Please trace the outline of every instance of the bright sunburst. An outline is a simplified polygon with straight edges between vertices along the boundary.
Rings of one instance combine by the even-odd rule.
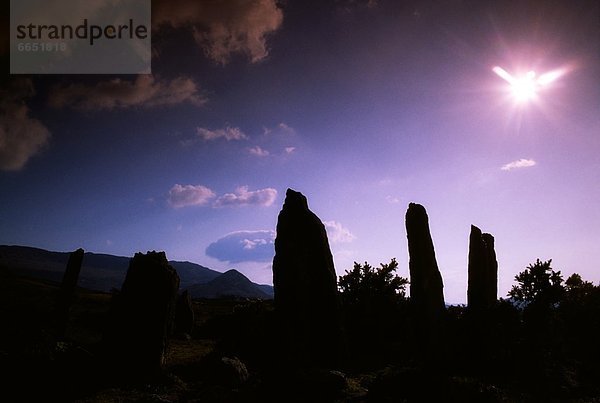
[[[512,75],[502,68],[496,65],[492,70],[499,76],[510,84],[511,93],[516,102],[522,104],[534,99],[537,97],[537,93],[564,74],[564,70],[557,70],[545,73],[537,77],[535,71],[530,71],[524,75],[516,77]]]

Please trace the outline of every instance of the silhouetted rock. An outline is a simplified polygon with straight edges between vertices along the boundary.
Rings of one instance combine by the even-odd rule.
[[[345,374],[339,371],[333,370],[312,370],[314,371],[309,371],[304,374],[300,378],[309,390],[318,391],[318,396],[325,398],[338,396],[348,385],[347,379]]]
[[[494,305],[497,300],[497,277],[498,265],[494,248],[494,239],[492,235],[486,233],[482,234],[481,230],[472,224],[470,234],[468,268],[468,289],[467,296],[469,309],[477,311],[487,309]]]
[[[414,313],[415,323],[416,340],[420,345],[422,352],[428,360],[436,360],[437,351],[440,347],[442,322],[445,310],[442,278],[437,265],[434,248],[429,228],[428,217],[425,209],[421,204],[410,203],[406,215],[406,226],[410,259],[409,263],[410,279],[410,298]]]
[[[234,387],[239,386],[246,382],[249,378],[249,373],[245,364],[237,357],[222,357],[218,370],[218,374],[220,383]]]
[[[278,218],[273,274],[275,294],[274,299],[276,312],[281,330],[282,359],[289,360],[297,365],[320,366],[332,365],[337,359],[341,334],[338,313],[338,303],[336,274],[325,227],[319,218],[309,210],[306,198],[301,193],[288,189],[285,202]]]
[[[175,330],[178,334],[182,335],[186,334],[191,335],[193,330],[194,324],[194,314],[192,300],[189,293],[186,289],[177,299],[175,319]]]
[[[159,373],[165,359],[169,337],[172,331],[179,280],[178,274],[168,263],[164,252],[149,252],[146,254],[136,253],[130,263],[128,271],[120,293],[114,296],[111,308],[110,326],[107,336],[108,352],[116,365],[115,370],[120,370],[132,377],[143,377]]]
[[[57,337],[62,338],[64,337],[68,323],[69,313],[81,268],[84,255],[84,250],[80,248],[70,254],[66,269],[61,284],[57,298],[56,312],[57,328]]]

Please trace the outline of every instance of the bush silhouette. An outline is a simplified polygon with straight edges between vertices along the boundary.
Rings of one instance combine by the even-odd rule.
[[[525,305],[532,304],[536,304],[547,305],[557,303],[561,300],[565,292],[563,284],[563,279],[560,271],[554,271],[551,266],[552,260],[541,262],[538,258],[535,264],[531,264],[522,272],[515,276],[515,280],[519,285],[513,285],[512,289],[509,291],[508,296],[513,298],[515,301],[525,303]]]
[[[383,307],[397,303],[406,299],[406,287],[408,283],[408,279],[394,275],[399,263],[393,257],[389,264],[380,264],[381,268],[375,268],[366,262],[362,265],[355,262],[352,271],[346,270],[346,275],[340,276],[338,285],[342,294],[343,301],[347,305],[375,305],[375,307]]]
[[[394,345],[402,345],[402,338],[406,337],[407,305],[406,288],[408,280],[395,274],[398,264],[394,258],[389,263],[374,267],[368,263],[360,264],[355,262],[353,269],[340,276],[338,284],[341,294],[342,307],[349,345],[351,349],[353,358],[371,363],[394,356]],[[402,350],[398,348],[397,353],[401,354]]]

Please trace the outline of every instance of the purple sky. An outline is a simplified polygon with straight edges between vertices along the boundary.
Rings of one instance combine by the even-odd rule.
[[[256,282],[270,283],[275,223],[288,186],[307,195],[310,208],[326,223],[338,274],[351,268],[353,260],[377,265],[396,257],[400,264],[399,275],[409,276],[404,214],[410,201],[426,206],[448,303],[466,302],[468,238],[471,223],[495,236],[499,267],[499,296],[505,296],[516,274],[537,259],[553,259],[553,267],[568,275],[575,272],[596,283],[600,280],[600,236],[600,9],[597,1],[349,1],[222,1],[218,7],[207,2],[153,1],[153,76],[8,76],[6,41],[0,44],[4,74],[0,94],[0,244],[19,244],[66,251],[82,247],[89,251],[129,256],[138,251],[165,250],[170,259],[191,261],[222,271],[235,267]],[[491,71],[497,65],[516,75],[565,69],[565,74],[538,93],[536,99],[519,105],[510,94],[509,84]]]

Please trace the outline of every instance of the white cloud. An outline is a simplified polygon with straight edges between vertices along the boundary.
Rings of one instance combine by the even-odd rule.
[[[54,87],[49,96],[49,105],[58,108],[69,107],[84,110],[104,110],[123,109],[133,107],[141,107],[145,108],[189,103],[196,106],[200,106],[206,103],[207,99],[201,94],[198,86],[192,79],[184,77],[178,77],[172,80],[162,80],[150,75],[138,75],[134,81],[125,80],[118,78],[99,82],[94,85],[88,85],[77,83]]]
[[[272,188],[267,188],[254,191],[249,191],[247,186],[241,186],[236,189],[234,193],[227,193],[217,199],[214,204],[215,207],[240,206],[254,205],[267,207],[272,205],[276,198],[277,194],[277,190]]]
[[[251,261],[258,262],[269,261],[273,259],[274,253],[275,230],[259,230],[257,231],[238,231],[230,233],[210,244],[206,249],[206,255],[217,259],[221,261],[227,261],[233,263],[237,263]]]
[[[249,148],[248,151],[250,154],[259,157],[266,157],[270,155],[269,151],[268,151],[264,149],[259,146],[254,146],[256,147]]]
[[[345,228],[341,223],[334,221],[324,221],[323,223],[327,231],[329,240],[333,243],[345,243],[352,242],[356,237],[351,233],[349,229]]]
[[[264,245],[268,244],[267,240],[263,239],[252,239],[244,238],[241,242],[243,246],[243,249],[248,250],[253,250],[262,245]]]
[[[212,190],[202,185],[184,185],[176,184],[169,190],[168,203],[174,208],[178,208],[190,206],[199,206],[206,205],[210,200],[216,196]]]
[[[22,169],[30,159],[46,147],[50,138],[50,132],[40,121],[29,116],[29,108],[24,102],[34,95],[33,82],[29,79],[18,78],[8,83],[7,88],[0,90],[0,170],[7,171],[17,171]]]
[[[285,123],[284,124],[283,122],[278,125],[278,129],[285,133],[290,134],[295,134],[295,130],[291,127]]]
[[[237,140],[235,141],[248,139],[248,136],[242,132],[239,128],[234,127],[234,128],[228,126],[222,129],[211,130],[204,128],[199,127],[195,130],[198,137],[205,141],[211,141],[223,138],[228,141]]]
[[[285,147],[285,149],[284,149],[286,154],[291,154],[295,152],[296,148],[297,147]]]
[[[501,167],[501,170],[509,171],[514,169],[531,167],[536,165],[535,161],[531,159],[518,159],[520,160],[513,161],[509,163],[508,163]]]
[[[280,122],[277,126],[273,127],[263,127],[263,136],[267,137],[268,136],[286,136],[295,135],[296,133],[295,129],[283,122]]]
[[[165,0],[154,0],[153,5],[153,27],[160,32],[160,28],[164,26],[188,29],[193,35],[196,42],[203,50],[207,57],[220,64],[226,64],[233,54],[240,53],[244,54],[253,62],[257,62],[265,58],[268,54],[266,37],[280,28],[283,20],[283,12],[278,6],[276,0],[231,0],[209,1]]]
[[[393,204],[398,204],[402,201],[399,198],[391,196],[392,195],[387,195],[385,198],[388,203]]]

